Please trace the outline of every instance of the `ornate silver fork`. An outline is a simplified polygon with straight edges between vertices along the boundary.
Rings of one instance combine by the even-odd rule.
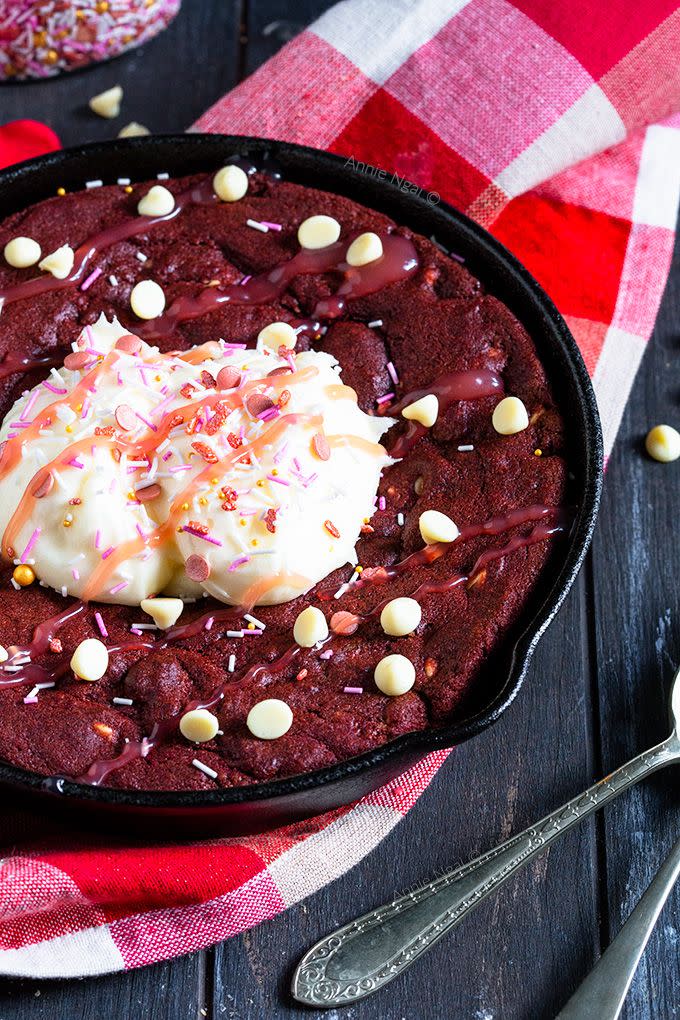
[[[292,994],[298,1001],[319,1008],[350,1004],[375,992],[402,973],[428,949],[453,928],[483,899],[568,830],[650,774],[680,759],[680,668],[674,676],[670,699],[672,731],[667,739],[636,757],[534,825],[469,863],[345,925],[313,946],[300,961],[292,980]]]

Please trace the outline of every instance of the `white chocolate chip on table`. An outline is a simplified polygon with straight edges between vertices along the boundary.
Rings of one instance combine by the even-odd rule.
[[[309,606],[298,615],[294,625],[293,632],[294,639],[298,645],[309,648],[328,637],[329,632],[327,622],[321,610],[316,607]]]
[[[161,315],[165,308],[165,296],[161,287],[154,280],[142,280],[133,287],[130,296],[130,303],[132,310],[138,318],[149,320]]]
[[[91,682],[97,681],[103,677],[108,669],[109,657],[108,649],[99,639],[90,638],[81,641],[73,653],[70,663],[71,668],[76,676],[80,679]]]
[[[346,254],[346,260],[349,265],[353,267],[361,267],[377,260],[383,256],[383,246],[380,238],[375,232],[366,232],[358,236],[350,245]]]
[[[645,440],[645,447],[648,454],[657,461],[665,463],[671,462],[680,457],[680,433],[672,427],[664,424],[660,424],[652,428],[648,433]]]
[[[242,168],[236,165],[228,165],[218,170],[213,179],[213,188],[218,198],[225,202],[233,202],[238,201],[244,197],[248,189],[248,176]]]
[[[48,255],[40,261],[39,268],[50,273],[57,279],[63,280],[67,278],[73,269],[74,261],[74,251],[67,243]]]
[[[137,206],[138,213],[143,216],[154,217],[165,216],[172,212],[175,207],[175,200],[173,195],[168,189],[161,185],[153,185],[147,193],[140,200]]]
[[[282,321],[278,321],[270,324],[263,328],[258,335],[258,344],[276,351],[282,346],[292,350],[294,349],[297,341],[297,334],[294,329],[289,323]]]
[[[501,435],[512,435],[527,429],[529,422],[529,417],[525,406],[519,397],[507,396],[500,401],[493,411],[492,422],[494,429]]]
[[[92,111],[103,118],[112,119],[119,115],[123,94],[123,90],[120,85],[116,85],[93,97],[89,101],[89,106]]]
[[[415,668],[413,664],[406,656],[396,653],[385,656],[379,661],[374,670],[374,677],[376,685],[381,692],[389,696],[399,696],[410,690],[415,682]]]
[[[455,541],[460,532],[454,521],[445,514],[436,510],[426,510],[419,517],[419,528],[421,536],[426,544],[432,544],[440,542],[449,543]]]
[[[388,602],[381,612],[380,623],[385,633],[390,636],[405,636],[413,632],[421,622],[422,614],[421,606],[415,599],[408,597],[398,597]]]
[[[143,125],[133,121],[126,125],[118,132],[117,137],[121,139],[134,137],[147,136],[151,133],[149,129]]]
[[[428,394],[408,405],[402,411],[402,416],[408,420],[413,420],[426,427],[430,428],[436,423],[439,412],[439,401],[435,394]]]
[[[143,599],[140,604],[141,610],[152,617],[157,626],[162,629],[166,629],[174,625],[177,621],[182,613],[184,608],[184,603],[180,598],[164,597]]]
[[[247,727],[254,736],[260,739],[269,740],[277,739],[284,735],[291,727],[293,720],[293,713],[287,703],[279,699],[266,699],[253,706],[248,714],[246,722]]]
[[[9,265],[15,268],[27,268],[37,263],[41,256],[41,250],[40,246],[34,239],[22,236],[18,236],[10,240],[4,247],[4,255],[5,259]]]
[[[201,743],[214,739],[219,730],[219,719],[207,709],[195,709],[185,713],[180,720],[179,727],[181,734],[188,740],[192,742]]]
[[[306,219],[299,225],[297,236],[301,247],[310,250],[317,250],[328,246],[334,243],[339,239],[341,230],[340,224],[332,217],[325,215],[315,215]]]

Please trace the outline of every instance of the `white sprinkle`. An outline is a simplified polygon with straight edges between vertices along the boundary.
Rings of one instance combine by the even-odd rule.
[[[266,625],[256,618],[248,613],[244,613],[244,619],[258,627],[262,629],[262,630],[266,629]]]
[[[404,525],[404,516],[401,512],[397,514],[397,523],[400,527]]]
[[[228,664],[228,668],[227,666],[229,672],[234,672],[235,668],[236,656],[232,653],[229,657]]]
[[[118,705],[130,706],[133,705],[133,699],[129,698],[121,697],[114,697],[112,700],[113,704]]]
[[[257,221],[251,219],[247,219],[246,224],[250,227],[259,231],[263,233],[269,233],[269,228],[263,224]]]
[[[384,324],[382,319],[378,319],[372,321],[367,324],[369,328],[373,328],[380,327]]]
[[[146,630],[158,630],[158,625],[151,623],[131,623],[131,629]]]
[[[157,179],[160,180],[165,180],[169,179],[169,173],[166,172],[162,172],[157,174]]]
[[[87,189],[91,189],[100,187],[104,184],[102,180],[90,180],[92,181],[87,181],[85,185]]]
[[[123,186],[131,185],[129,184],[131,183],[129,178],[122,178],[122,177],[117,179],[117,184]]]
[[[243,638],[243,630],[234,630],[226,632],[226,636],[232,638]]]
[[[108,280],[109,284],[114,287],[118,285],[118,281],[116,277],[113,275],[109,275]]]
[[[139,251],[137,252],[136,253],[136,257],[139,261],[143,263],[147,261],[148,257],[143,253]]]
[[[349,589],[350,585],[349,583],[344,583],[334,594],[334,599],[338,599]]]
[[[463,452],[472,451],[474,450],[474,446],[471,444],[466,444],[464,445],[459,445],[457,448],[459,452]]]
[[[63,598],[67,597],[68,593],[67,585],[63,585],[61,588],[61,594]]]
[[[197,759],[193,759],[192,764],[195,767],[211,778],[213,779],[217,779],[218,775],[216,771],[215,771]]]

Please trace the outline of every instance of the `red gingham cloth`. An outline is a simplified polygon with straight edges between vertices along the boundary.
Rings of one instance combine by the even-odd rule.
[[[609,451],[663,291],[673,248],[680,180],[680,13],[669,0],[611,0],[603,5],[584,0],[424,0],[395,4],[388,0],[349,0],[336,6],[200,119],[196,129],[271,136],[329,149],[435,191],[476,218],[518,255],[554,298],[579,343],[595,385]],[[351,807],[262,836],[205,841],[187,846],[138,846],[127,840],[72,833],[25,813],[2,821],[0,872],[0,973],[56,977],[97,974],[142,965],[207,946],[244,930],[284,909],[341,875],[382,840],[425,789],[448,753],[440,751]]]

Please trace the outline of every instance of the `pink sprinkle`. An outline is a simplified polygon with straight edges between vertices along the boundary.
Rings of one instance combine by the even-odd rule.
[[[270,420],[279,416],[280,412],[278,407],[274,406],[274,407],[269,408],[257,415],[258,419],[264,422],[269,422]]]
[[[81,421],[85,419],[89,413],[90,403],[89,397],[86,396],[83,402],[81,417]]]
[[[266,476],[270,481],[286,486],[290,486],[290,482],[277,476],[270,474]]]
[[[243,350],[247,349],[247,344],[243,343],[234,343],[230,342],[225,344],[225,351],[239,350]],[[252,277],[247,277],[248,280]]]
[[[73,567],[71,572],[72,572],[73,579],[77,581],[80,579],[79,571],[74,567]]]
[[[101,557],[102,559],[103,560],[109,557],[114,551],[114,547],[111,546],[103,552]]]
[[[109,635],[100,612],[94,612],[94,617],[101,635],[106,639]]]
[[[376,399],[376,404],[379,406],[390,401],[394,399],[395,395],[393,391],[381,397]]]
[[[296,470],[299,472],[301,471],[301,466],[296,456],[295,458],[293,458],[292,462]]]
[[[328,649],[320,654],[319,658],[325,660],[330,659],[333,655],[334,653],[332,649]]]
[[[39,391],[36,388],[30,396],[25,408],[22,412],[19,419],[21,421],[26,421],[28,418],[38,396]],[[16,422],[14,426],[16,428]]]
[[[209,631],[212,629],[214,622],[214,617],[209,617],[206,621],[204,627],[205,631]]]
[[[163,453],[162,459],[164,462],[170,459],[173,455],[173,451],[167,451],[164,455]]]
[[[43,381],[41,385],[47,389],[51,392],[58,395],[62,395],[68,393],[67,389],[58,388],[46,381]]]
[[[157,431],[157,427],[153,424],[146,418],[142,414],[135,410],[136,417],[140,420],[149,428],[153,431]]]
[[[101,530],[97,529],[95,536],[95,540],[94,545],[95,545],[95,549],[99,549],[100,548],[101,538]]]
[[[23,698],[23,704],[33,704],[38,703],[38,699],[36,695],[30,694]]]
[[[280,463],[288,447],[287,441],[280,450],[273,456],[274,463]]]
[[[344,693],[353,694],[363,694],[363,687],[344,687],[343,689]]]
[[[263,629],[250,629],[248,628],[243,630],[243,635],[246,636],[248,635],[253,636],[259,636],[263,634]]]
[[[229,572],[236,570],[240,566],[250,561],[250,556],[242,556],[232,562],[228,569]]]
[[[384,511],[386,508],[386,501],[384,496],[380,496],[378,502],[378,506],[379,510]]]
[[[77,457],[73,457],[66,463],[70,466],[80,469],[84,469],[84,465]]]
[[[247,275],[240,281],[240,285],[242,285],[242,286],[246,284],[252,279],[252,275]],[[232,345],[228,345],[229,347],[234,346]]]
[[[30,537],[21,557],[21,561],[25,563],[34,547],[41,532],[41,528],[37,527]]]
[[[277,231],[282,231],[282,224],[266,221],[260,221],[261,225],[268,227],[268,228]]]
[[[219,540],[215,539],[208,535],[206,535],[186,524],[181,530],[212,544],[218,546],[222,546],[223,543]]]
[[[125,580],[119,583],[109,590],[111,595],[115,595],[126,587],[128,586],[129,582]]]
[[[184,465],[177,465],[168,469],[170,473],[175,473],[192,469],[192,465],[186,464]]]
[[[95,268],[83,282],[80,288],[82,291],[86,291],[102,274],[102,268]]]
[[[136,529],[138,532],[141,538],[145,538],[146,537],[146,533],[145,532],[139,523],[136,524]]]
[[[297,370],[296,365],[292,353],[288,352],[284,357],[290,368],[294,374]]]
[[[388,362],[386,367],[392,381],[395,385],[399,385],[399,378],[395,367],[391,361]]]

